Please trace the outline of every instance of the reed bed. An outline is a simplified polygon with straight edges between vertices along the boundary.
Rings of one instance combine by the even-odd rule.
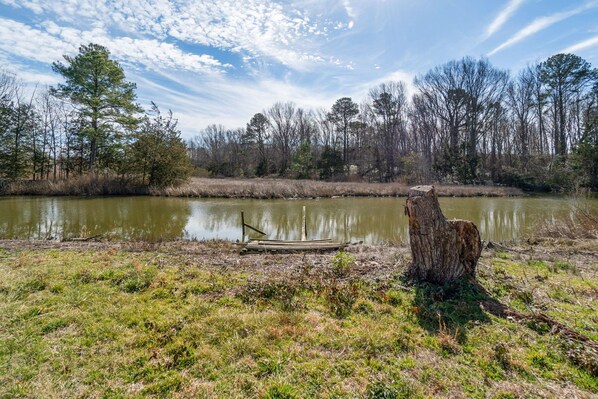
[[[273,199],[278,198],[325,198],[346,196],[351,197],[386,197],[407,196],[410,186],[402,183],[330,182],[303,180],[279,179],[224,179],[192,178],[189,182],[178,187],[158,188],[149,190],[152,195],[186,197],[239,198]],[[507,187],[485,186],[443,185],[436,185],[438,196],[470,197],[481,196],[499,197],[504,196],[518,196],[524,194],[520,189]]]
[[[182,197],[229,198],[278,199],[300,198],[361,197],[388,197],[407,196],[410,186],[403,183],[328,182],[308,180],[276,179],[230,179],[192,178],[179,186],[161,187],[147,187],[134,181],[118,179],[110,176],[85,176],[71,179],[53,181],[47,180],[32,181],[28,180],[0,182],[0,195],[36,195],[61,196],[143,195]],[[482,196],[493,197],[518,196],[524,194],[521,190],[509,187],[491,186],[436,185],[438,196],[463,197],[473,197]]]
[[[571,213],[568,218],[554,219],[541,223],[536,234],[538,238],[584,240],[589,240],[598,239],[598,213],[587,207],[579,205],[574,205]]]
[[[149,194],[149,189],[145,186],[127,181],[107,176],[84,176],[70,179],[53,181],[49,180],[39,180],[35,181],[27,180],[23,180],[11,182],[0,182],[0,195],[34,195],[57,196],[89,196],[132,195],[145,195]]]

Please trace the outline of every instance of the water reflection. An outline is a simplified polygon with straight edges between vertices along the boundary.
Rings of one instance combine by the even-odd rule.
[[[133,240],[186,239],[211,239],[216,238],[236,240],[241,238],[240,211],[245,210],[246,222],[268,232],[270,238],[287,239],[300,239],[302,206],[306,206],[308,238],[330,238],[343,241],[363,241],[367,243],[376,243],[406,241],[408,236],[407,219],[404,215],[404,198],[347,198],[312,200],[228,200],[140,197],[79,198],[57,197],[9,197],[0,199],[0,237],[38,239],[86,236],[99,234],[117,239]],[[483,240],[506,240],[520,237],[540,222],[570,215],[572,204],[565,198],[538,197],[534,198],[441,198],[440,203],[447,218],[460,218],[474,221],[480,230]],[[593,212],[598,212],[598,199],[585,201]]]
[[[140,197],[96,198],[87,199],[83,198],[45,197],[18,197],[0,199],[0,238],[18,238],[41,239],[100,235],[128,240],[150,240],[181,238],[191,213],[188,201],[178,199],[167,201],[153,201]]]

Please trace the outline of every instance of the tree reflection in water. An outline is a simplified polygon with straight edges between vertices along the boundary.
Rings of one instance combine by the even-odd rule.
[[[362,241],[372,244],[407,241],[408,234],[407,219],[404,215],[405,198],[346,198],[311,200],[252,200],[139,197],[74,198],[70,197],[8,197],[0,199],[0,238],[40,239],[100,235],[109,238],[129,240],[214,239],[236,240],[241,238],[240,213],[245,210],[246,222],[267,232],[270,238],[285,239],[300,239],[302,206],[306,206],[308,238],[332,238],[339,241]],[[573,204],[567,198],[549,197],[522,197],[518,198],[440,198],[440,204],[447,218],[471,219],[478,226],[483,239],[497,241],[517,238],[528,232],[537,223],[547,219],[567,216]],[[585,204],[598,212],[598,200],[592,199]]]

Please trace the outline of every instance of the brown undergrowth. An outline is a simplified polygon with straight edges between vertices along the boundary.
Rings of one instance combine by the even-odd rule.
[[[408,196],[409,185],[401,183],[334,182],[282,179],[222,179],[192,178],[189,183],[173,188],[168,188],[152,191],[156,195],[177,196],[234,198],[256,198],[261,199],[284,198],[326,198],[340,196],[362,196],[379,197]],[[437,185],[438,196],[472,197],[477,196],[513,196],[522,195],[521,190],[507,187],[482,186],[444,185]]]
[[[107,176],[84,176],[65,180],[17,181],[13,182],[7,181],[0,182],[0,195],[58,195],[81,196],[117,195],[143,195],[185,197],[278,199],[285,198],[326,198],[342,196],[367,197],[386,197],[407,196],[409,185],[398,183],[332,182],[284,179],[226,179],[192,178],[187,182],[177,186],[161,188],[144,186],[131,181],[126,181]],[[521,190],[515,188],[492,186],[436,185],[438,196],[472,197],[479,196],[518,196],[523,194]]]

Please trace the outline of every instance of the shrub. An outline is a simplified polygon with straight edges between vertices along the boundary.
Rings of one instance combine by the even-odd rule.
[[[359,297],[359,288],[358,283],[354,281],[344,282],[333,281],[324,286],[324,295],[327,305],[331,311],[336,317],[341,318],[348,316],[351,311],[353,306]]]
[[[352,265],[355,260],[355,258],[350,255],[346,252],[341,251],[334,256],[332,260],[332,268],[331,272],[333,277],[340,278],[344,278],[350,274]]]

